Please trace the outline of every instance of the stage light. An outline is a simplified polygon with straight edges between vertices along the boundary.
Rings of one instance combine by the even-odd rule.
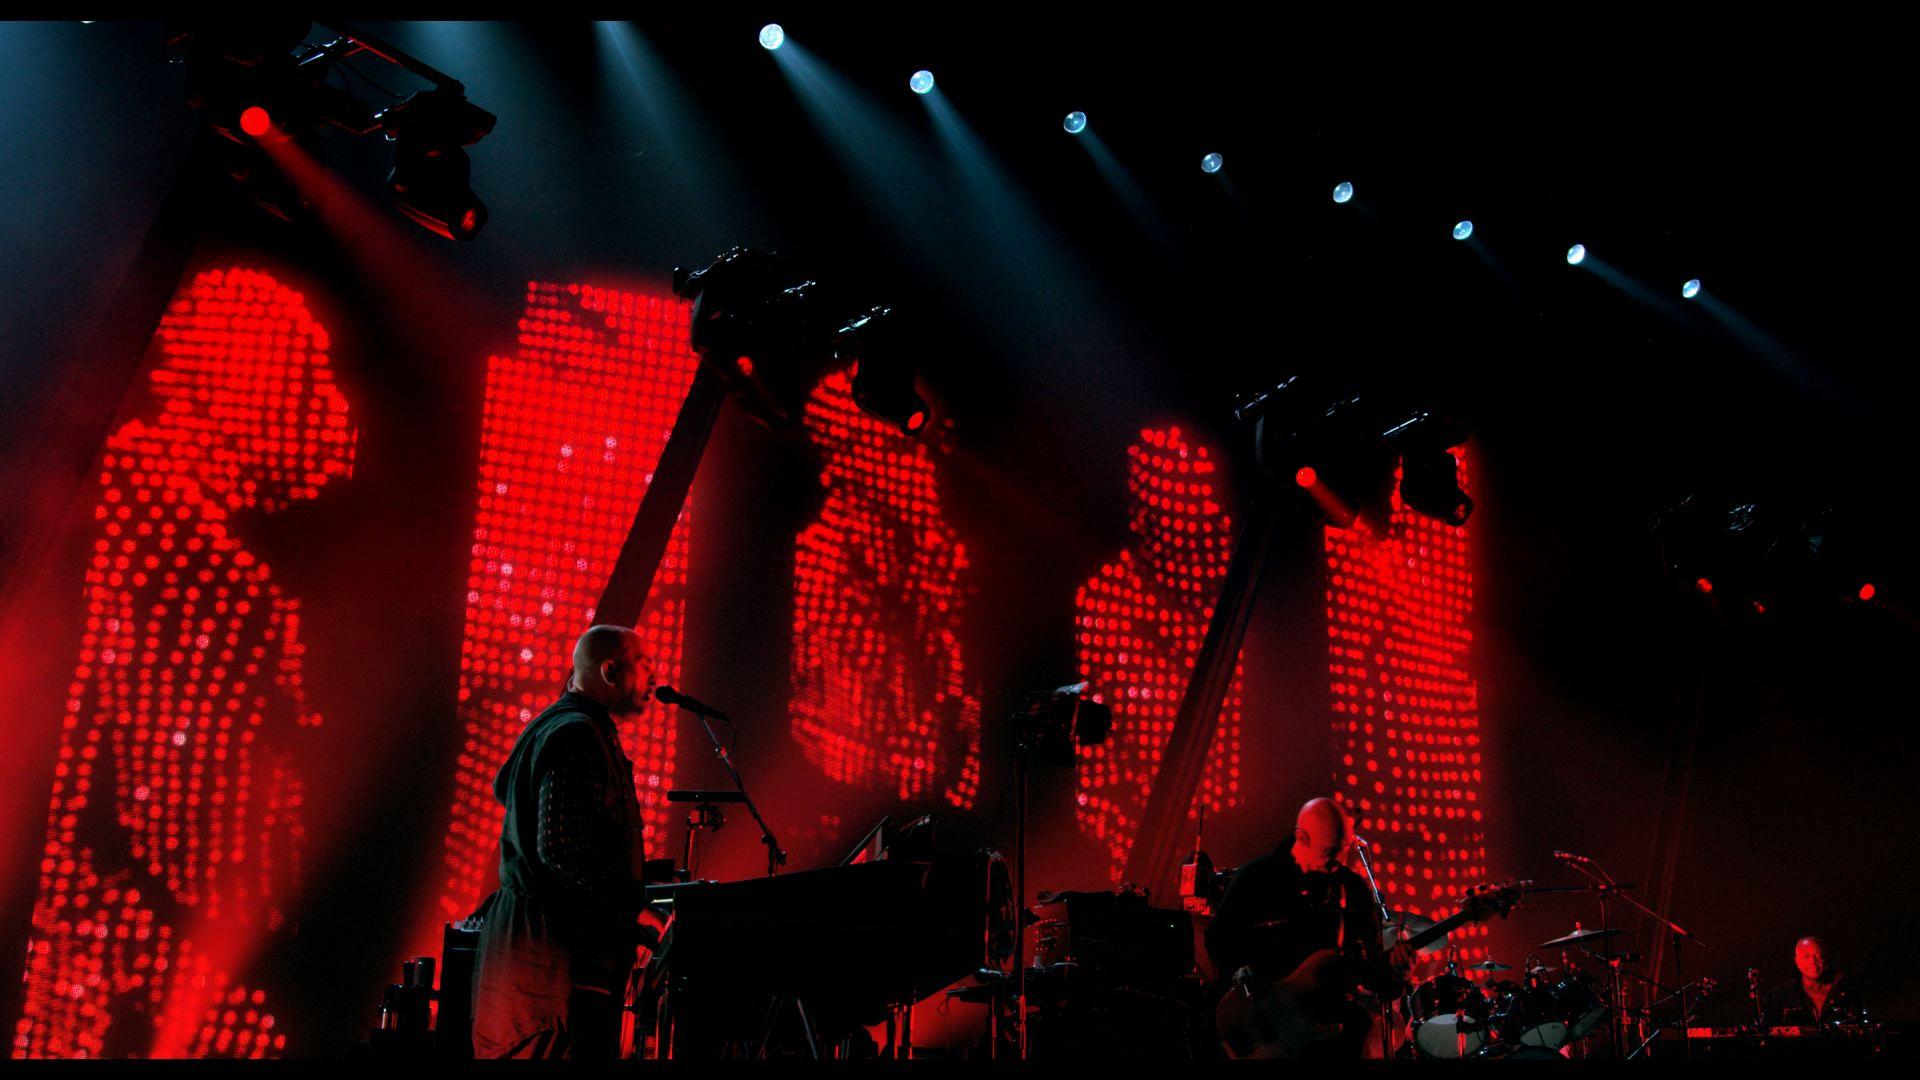
[[[1332,195],[1333,201],[1337,204],[1345,204],[1352,199],[1354,192],[1354,185],[1350,182],[1342,181],[1333,188]]]
[[[256,105],[248,107],[241,112],[239,121],[242,132],[256,138],[263,136],[271,129],[272,123],[271,116],[266,108]]]
[[[1696,579],[1695,586],[1698,591],[1704,594],[1711,594],[1713,590],[1713,584],[1711,580],[1703,576]]]
[[[1474,508],[1459,482],[1458,457],[1451,451],[1464,445],[1469,434],[1465,426],[1424,411],[1408,413],[1342,390],[1330,403],[1321,390],[1304,389],[1296,376],[1268,391],[1244,398],[1234,414],[1243,423],[1255,423],[1260,467],[1278,476],[1288,476],[1318,504],[1329,523],[1345,529],[1363,515],[1376,524],[1388,518],[1395,471],[1398,464],[1400,506],[1453,527],[1464,524]]]
[[[1568,249],[1566,259],[1569,265],[1577,265],[1581,263],[1586,256],[1586,249],[1583,244],[1576,243]]]
[[[851,393],[855,404],[865,412],[896,425],[904,435],[913,436],[923,430],[930,416],[928,405],[915,389],[913,365],[905,354],[910,345],[891,308],[878,305],[849,322],[835,338],[832,351],[837,361],[851,365]]]
[[[910,89],[917,94],[923,95],[928,93],[934,88],[935,82],[933,74],[929,71],[923,69],[914,73],[909,80]]]
[[[1204,172],[1210,174],[1218,173],[1223,165],[1223,156],[1217,152],[1207,154],[1202,158],[1201,167]]]
[[[307,19],[278,18],[217,23],[183,22],[169,27],[167,42],[185,68],[184,87],[188,104],[200,112],[211,130],[234,143],[248,144],[267,136],[282,139],[297,137],[324,124],[333,124],[359,135],[370,128],[370,108],[349,93],[324,82],[333,65],[333,56],[324,49],[311,49],[296,58],[291,51],[300,45],[313,24]]]
[[[1399,450],[1401,459],[1400,493],[1405,504],[1419,513],[1454,526],[1463,525],[1471,515],[1474,505],[1458,481],[1458,459],[1451,450],[1464,445],[1468,435],[1467,430],[1459,424],[1422,412],[1384,432],[1385,440]]]
[[[1861,601],[1869,601],[1873,599],[1877,591],[1873,583],[1869,582],[1863,584],[1858,591],[1858,596]]]
[[[1701,289],[1701,281],[1697,278],[1686,281],[1681,289],[1683,298],[1690,299],[1696,298]]]
[[[468,102],[458,90],[438,88],[419,92],[375,117],[389,138],[396,143],[395,165],[387,180],[396,205],[406,216],[438,235],[459,241],[471,241],[487,221],[487,209],[470,187],[471,162],[462,147],[476,143],[492,130],[498,118]]]
[[[1452,236],[1456,241],[1463,241],[1472,236],[1475,227],[1471,220],[1462,220],[1453,225]]]
[[[758,41],[763,48],[769,51],[778,50],[784,42],[784,30],[778,23],[769,23],[762,27],[758,36]]]
[[[1087,124],[1087,117],[1084,112],[1076,110],[1067,114],[1064,119],[1063,126],[1068,133],[1077,135],[1085,129]]]

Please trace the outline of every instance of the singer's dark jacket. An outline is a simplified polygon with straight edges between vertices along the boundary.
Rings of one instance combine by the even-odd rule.
[[[592,700],[571,690],[526,726],[495,780],[494,791],[504,808],[499,889],[485,903],[474,980],[474,1044],[477,1057],[571,1054],[566,1042],[577,1031],[599,1029],[571,1012],[617,1005],[634,957],[636,918],[642,906],[643,825],[632,773],[608,711]]]

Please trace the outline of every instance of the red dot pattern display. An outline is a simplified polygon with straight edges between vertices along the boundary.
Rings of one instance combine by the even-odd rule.
[[[1123,870],[1232,553],[1231,520],[1217,500],[1213,454],[1175,428],[1145,430],[1128,451],[1128,505],[1133,544],[1079,589],[1075,600],[1080,671],[1115,715],[1107,743],[1082,749],[1078,773],[1077,817],[1082,831],[1107,846],[1116,883]],[[1194,807],[1223,810],[1238,803],[1241,756],[1242,672],[1236,656],[1234,678],[1223,706]]]
[[[563,692],[577,636],[596,621],[595,609],[698,366],[688,343],[689,305],[672,297],[536,282],[530,282],[515,353],[488,359],[476,521],[470,558],[458,710],[464,734],[445,855],[446,882],[439,905],[442,920],[459,920],[474,910],[495,870],[502,810],[493,792],[494,778],[524,726]],[[675,721],[668,706],[652,702],[642,714],[619,721],[622,744],[633,765],[651,851],[658,852],[674,765]],[[653,583],[638,630],[663,682],[679,681],[689,546],[687,512],[683,511]],[[621,624],[634,614],[607,612],[603,618]]]
[[[1484,882],[1487,857],[1481,800],[1482,766],[1476,683],[1470,670],[1472,594],[1468,531],[1419,514],[1400,501],[1397,478],[1384,533],[1361,521],[1349,529],[1325,528],[1330,687],[1337,796],[1355,817],[1357,830],[1373,844],[1374,866],[1389,906],[1437,919],[1453,914],[1461,891]],[[1484,959],[1487,928],[1481,924],[1452,934],[1464,960]],[[1459,480],[1464,490],[1468,481],[1463,460]]]
[[[818,518],[796,537],[791,709],[792,732],[808,760],[837,782],[891,792],[904,801],[937,795],[955,807],[972,807],[979,789],[980,702],[967,674],[959,634],[965,603],[966,550],[943,519],[934,466],[938,431],[912,439],[855,406],[847,373],[835,373],[816,388],[804,412],[805,427],[824,462],[820,477],[826,498]]]
[[[264,987],[243,985],[238,965],[284,928],[298,891],[305,795],[297,761],[322,749],[320,718],[305,701],[299,599],[284,593],[244,536],[250,516],[282,509],[352,475],[356,434],[328,363],[329,338],[300,295],[265,273],[239,268],[198,273],[172,300],[156,333],[149,404],[107,439],[97,474],[101,489],[83,592],[85,618],[59,743],[13,1056],[43,1058],[162,1055],[264,1057],[285,1049]]]

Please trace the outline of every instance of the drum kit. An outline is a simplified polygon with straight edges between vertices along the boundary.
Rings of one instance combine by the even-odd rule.
[[[1570,1056],[1589,1037],[1604,1033],[1611,1013],[1606,984],[1570,961],[1563,968],[1550,968],[1536,956],[1529,956],[1519,979],[1503,977],[1515,967],[1492,959],[1464,965],[1446,960],[1439,972],[1423,979],[1400,1002],[1408,1037],[1402,1054],[1433,1059],[1520,1059]],[[1616,928],[1578,930],[1540,945],[1540,950],[1585,950],[1622,932]],[[1396,911],[1385,932],[1387,948],[1432,924],[1417,916]],[[1421,957],[1443,958],[1450,951],[1444,937],[1421,950]],[[1416,963],[1416,975],[1427,963]]]

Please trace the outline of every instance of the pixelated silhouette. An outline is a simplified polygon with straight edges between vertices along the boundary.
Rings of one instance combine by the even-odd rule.
[[[1128,451],[1128,520],[1134,543],[1077,590],[1076,621],[1081,672],[1115,716],[1108,742],[1082,749],[1076,815],[1082,831],[1103,843],[1112,857],[1110,871],[1117,882],[1125,863],[1231,555],[1230,520],[1214,498],[1214,464],[1206,447],[1191,444],[1178,428],[1145,430]],[[1238,803],[1242,682],[1238,657],[1196,800],[1216,810]]]
[[[63,720],[14,1057],[82,1057],[150,1054],[269,1056],[285,1045],[268,1008],[268,989],[247,986],[225,960],[244,962],[263,939],[284,931],[299,884],[304,792],[297,758],[321,723],[303,695],[299,602],[274,584],[271,568],[246,547],[244,513],[273,513],[351,475],[356,435],[328,365],[328,337],[297,294],[264,273],[233,269],[199,274],[172,301],[157,332],[151,406],[108,438],[100,466],[101,495],[84,590],[86,621]]]
[[[979,702],[966,672],[958,631],[965,604],[966,551],[944,521],[934,475],[933,448],[926,439],[907,440],[892,426],[857,409],[846,373],[825,378],[806,406],[805,427],[823,459],[824,502],[818,518],[796,537],[791,727],[807,758],[834,781],[892,794],[903,801],[937,795],[955,807],[971,807],[979,787]]]

